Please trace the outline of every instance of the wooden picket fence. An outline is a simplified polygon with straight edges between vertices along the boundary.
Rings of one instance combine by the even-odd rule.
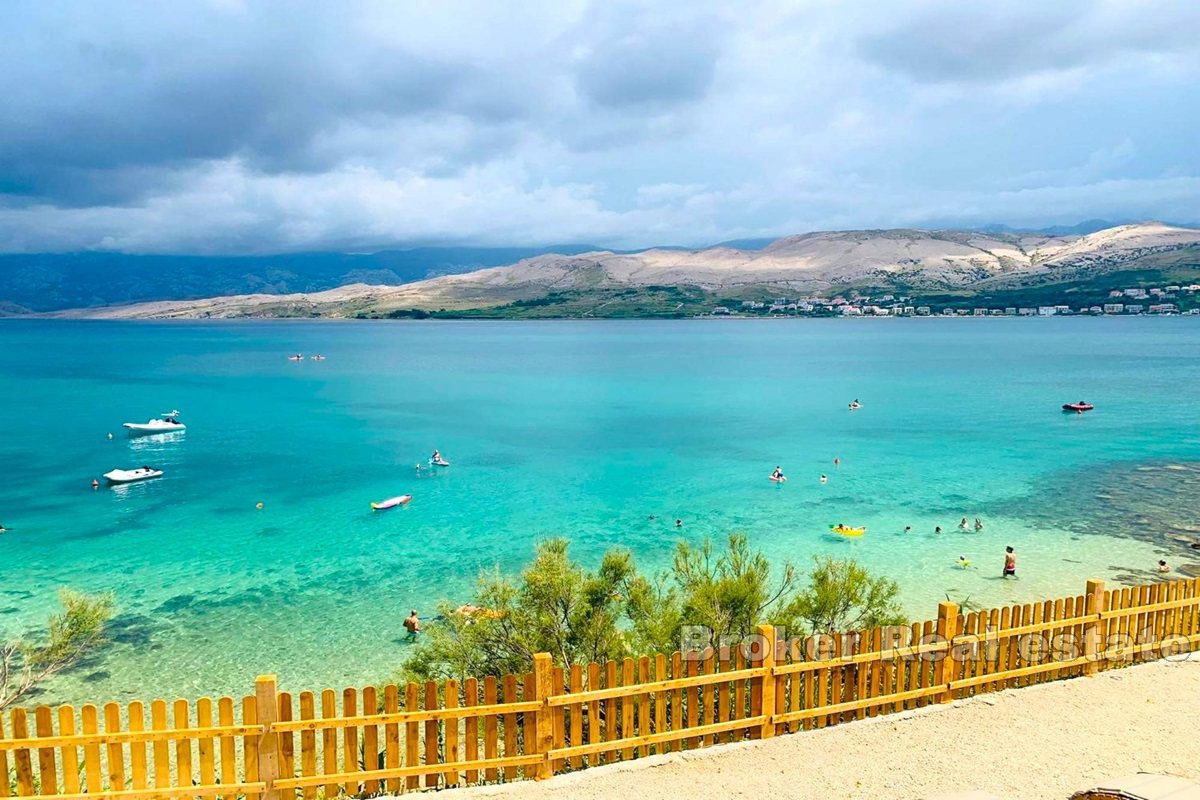
[[[941,603],[937,618],[908,626],[790,640],[764,625],[747,645],[582,665],[555,666],[548,654],[536,654],[530,674],[475,679],[292,694],[278,691],[274,676],[260,677],[250,697],[150,702],[144,703],[14,708],[0,728],[0,795],[43,800],[194,798],[316,800],[548,777],[560,772],[738,740],[766,738],[1009,688],[1065,678],[1200,649],[1200,579],[1185,579],[1106,591],[1101,581],[1089,581],[1084,595],[964,614],[952,603]]]

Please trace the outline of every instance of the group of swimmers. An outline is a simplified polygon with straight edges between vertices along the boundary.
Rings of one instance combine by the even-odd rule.
[[[975,518],[973,527],[976,532],[982,532],[984,525],[980,518]],[[970,526],[966,517],[963,517],[958,526],[959,530],[963,531],[967,531]],[[943,531],[942,526],[938,525],[934,529],[934,534],[941,534]],[[904,527],[904,533],[911,533],[911,526]]]

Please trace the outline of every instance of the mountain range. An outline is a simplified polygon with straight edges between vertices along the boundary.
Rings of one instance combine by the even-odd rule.
[[[1200,278],[1200,231],[1195,229],[1150,222],[1112,227],[1085,234],[906,229],[818,232],[780,238],[756,249],[758,242],[732,243],[698,250],[655,248],[632,252],[590,250],[528,254],[513,263],[435,276],[396,285],[394,280],[376,280],[365,266],[388,264],[392,276],[403,277],[389,254],[343,257],[341,278],[347,283],[333,288],[290,290],[296,282],[317,287],[321,281],[338,280],[330,270],[318,275],[303,272],[304,260],[278,256],[276,281],[251,293],[182,300],[171,296],[152,302],[59,310],[59,315],[107,318],[375,317],[422,315],[440,312],[469,316],[526,316],[685,315],[706,303],[787,294],[827,294],[849,291],[965,296],[1027,291],[1070,291],[1072,287]],[[39,310],[36,306],[0,293],[0,299]],[[433,270],[427,263],[412,269]]]

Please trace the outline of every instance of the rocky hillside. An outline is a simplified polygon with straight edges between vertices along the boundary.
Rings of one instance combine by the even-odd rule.
[[[711,292],[736,294],[752,288],[797,292],[827,292],[851,288],[930,292],[990,290],[1088,280],[1109,272],[1156,269],[1165,263],[1200,267],[1200,230],[1147,223],[1116,227],[1085,235],[1054,236],[952,231],[886,230],[811,233],[779,239],[760,251],[721,247],[693,251],[656,249],[626,254],[601,251],[569,255],[541,255],[509,265],[395,286],[356,284],[316,293],[283,295],[256,294],[183,302],[164,302],[71,312],[73,316],[116,318],[185,318],[206,317],[383,316],[401,309],[470,309],[538,299],[553,293],[596,293],[664,287],[694,287]]]

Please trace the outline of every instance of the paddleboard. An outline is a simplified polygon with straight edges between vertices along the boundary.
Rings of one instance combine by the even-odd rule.
[[[382,501],[371,503],[371,508],[375,510],[384,510],[396,507],[408,503],[413,498],[410,494],[393,497]]]

